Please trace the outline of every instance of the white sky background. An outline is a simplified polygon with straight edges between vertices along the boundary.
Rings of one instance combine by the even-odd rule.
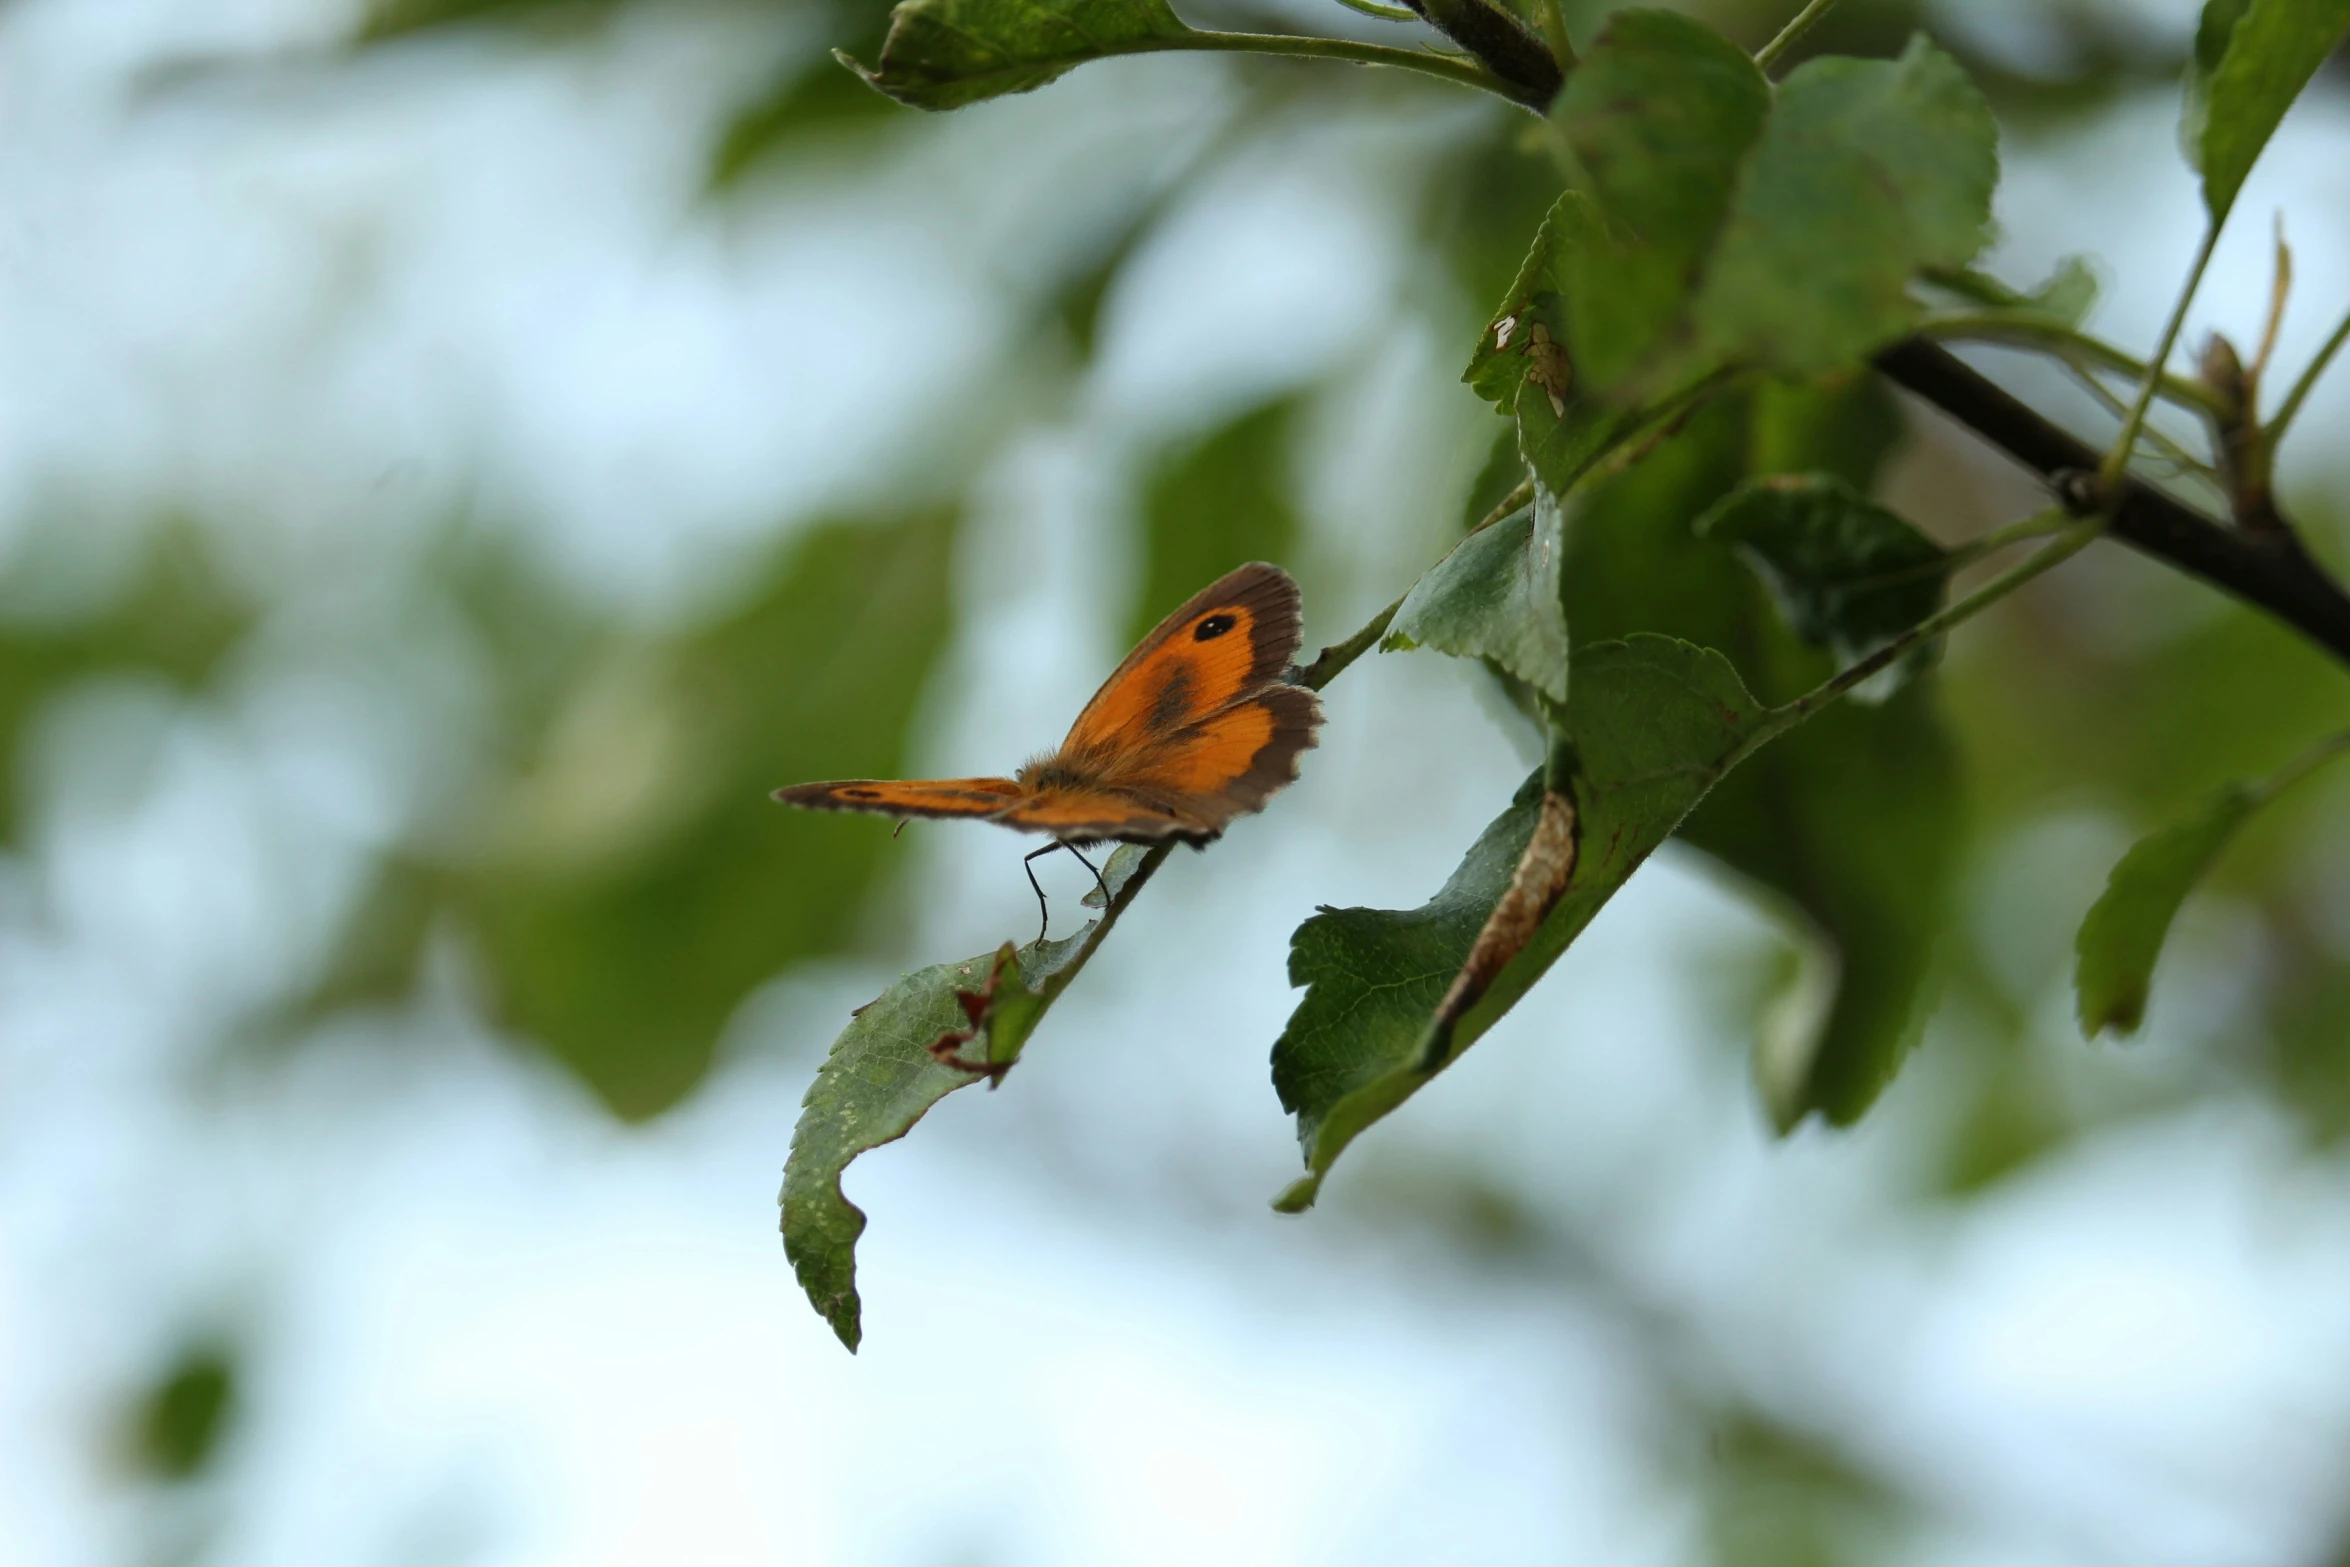
[[[234,523],[242,561],[286,606],[218,698],[110,686],[54,717],[37,760],[34,847],[0,874],[0,1554],[44,1567],[123,1562],[208,1534],[218,1562],[1051,1564],[1698,1561],[1671,1401],[1640,1346],[1845,1442],[1928,1504],[1927,1563],[2289,1566],[2330,1537],[2350,1432],[2350,1173],[2305,1163],[2259,1107],[2221,1100],[2094,1138],[1963,1211],[1904,1202],[1950,1086],[1930,1045],[1863,1132],[1771,1142],[1693,973],[1758,939],[1755,922],[1670,856],[1643,874],[1517,1016],[1355,1154],[1305,1221],[1264,1210],[1296,1163],[1263,1063],[1288,1008],[1286,934],[1317,903],[1417,903],[1514,785],[1522,764],[1440,659],[1378,659],[1334,689],[1325,743],[1283,809],[1172,865],[1000,1094],[964,1093],[855,1169],[868,1347],[852,1361],[804,1304],[773,1235],[773,1189],[816,1047],[891,975],[852,963],[790,976],[757,999],[695,1101],[647,1131],[618,1130],[554,1069],[479,1034],[443,985],[410,1016],[339,1027],[280,1065],[217,1065],[216,1030],[295,979],[366,861],[463,764],[466,676],[446,652],[351,633],[352,587],[462,497],[527,530],[552,570],[648,613],[680,613],[722,576],[732,548],[835,502],[926,479],[920,450],[997,417],[1004,307],[1096,215],[1212,130],[1226,101],[1208,60],[1089,67],[1046,93],[911,127],[887,162],[784,169],[753,203],[693,203],[713,110],[769,66],[720,20],[681,12],[576,50],[402,50],[347,73],[298,61],[345,20],[319,4],[25,0],[0,11],[0,539],[60,511],[101,538],[175,506]],[[1268,387],[1346,367],[1314,474],[1315,640],[1342,634],[1426,558],[1482,427],[1402,297],[1418,289],[1378,167],[1396,132],[1363,124],[1248,157],[1207,182],[1110,300],[1102,362],[1075,409],[1016,438],[983,479],[960,643],[916,761],[993,768],[999,733],[1054,734],[1115,652],[1125,454]],[[2154,94],[2080,139],[2009,146],[2003,260],[2020,279],[2072,249],[2109,257],[2102,330],[2146,342],[2200,218],[2188,176],[2143,150],[2170,137],[2171,100]],[[2298,115],[2245,194],[2205,320],[2256,336],[2270,208],[2291,211],[2302,281],[2283,359],[2296,368],[2350,292],[2341,112]],[[125,1487],[107,1455],[119,1409],[189,1331],[255,1323],[243,1420],[215,1484],[163,1501]],[[1469,1162],[1586,1248],[1607,1287],[1467,1268],[1363,1198],[1420,1161]],[[2079,1093],[2188,1071],[2226,1010],[2226,912],[2205,918],[2156,1015],[2180,1020],[2125,1055],[2070,1043],[2061,994],[2031,996]],[[999,836],[910,833],[924,878],[914,947],[943,956],[991,947],[1028,901]],[[2074,815],[2020,847],[2064,932],[2119,847],[2113,824]],[[142,95],[143,72],[186,56],[285,49],[294,63]],[[2341,429],[2342,381],[2306,417]]]

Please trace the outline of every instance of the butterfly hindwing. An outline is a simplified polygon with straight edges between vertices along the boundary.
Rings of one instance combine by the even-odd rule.
[[[1219,833],[1233,818],[1260,810],[1272,795],[1297,778],[1301,752],[1314,746],[1321,713],[1317,695],[1303,687],[1276,683],[1214,714],[1141,754],[1106,781],[1124,793],[1165,804],[1186,818],[1208,822]]]
[[[996,819],[1009,826],[1079,843],[1108,840],[1153,841],[1170,837],[1203,840],[1215,837],[1222,823],[1186,811],[1171,800],[1144,799],[1123,790],[1082,784],[1049,784],[1038,787]]]

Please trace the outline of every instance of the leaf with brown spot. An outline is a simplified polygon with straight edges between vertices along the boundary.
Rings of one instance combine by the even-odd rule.
[[[1112,895],[1107,913],[1070,937],[1012,948],[911,973],[853,1014],[803,1100],[779,1198],[785,1250],[810,1301],[852,1352],[861,1339],[861,1302],[855,1287],[855,1247],[867,1218],[842,1192],[842,1173],[861,1153],[904,1136],[937,1101],[983,1077],[994,1083],[1017,1059],[1046,1010],[1078,973],[1169,850],[1128,845],[1109,858],[1102,875]],[[976,1062],[959,1055],[962,1047],[982,1037],[986,1041]]]
[[[1285,1107],[1295,1114],[1309,1172],[1275,1201],[1286,1212],[1310,1206],[1327,1171],[1352,1138],[1402,1103],[1509,1011],[1714,784],[1750,735],[1762,709],[1721,654],[1666,637],[1638,636],[1579,650],[1560,727],[1571,750],[1528,779],[1509,808],[1486,829],[1440,892],[1416,910],[1324,909],[1294,934],[1289,973],[1307,991],[1273,1051],[1274,1081]]]

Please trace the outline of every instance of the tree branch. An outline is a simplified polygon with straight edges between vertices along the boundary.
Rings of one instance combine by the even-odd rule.
[[[2227,528],[2144,482],[2124,477],[2109,534],[2272,615],[2350,665],[2350,598],[2288,531],[2254,535]],[[1915,336],[1877,354],[1875,366],[1893,382],[1929,402],[2053,484],[2069,510],[2085,515],[2099,508],[2093,485],[2059,482],[2096,473],[2102,454],[1997,386],[1940,345]]]

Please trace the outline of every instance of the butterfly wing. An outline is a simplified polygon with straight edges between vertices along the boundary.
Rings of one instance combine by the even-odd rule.
[[[809,809],[860,812],[898,817],[994,818],[1028,793],[1018,783],[1002,777],[922,781],[853,780],[809,783],[775,790],[772,797],[783,803]]]
[[[1276,566],[1258,563],[1239,568],[1203,590],[1159,624],[1112,674],[1078,717],[1061,749],[1021,769],[1019,777],[916,781],[853,780],[804,784],[775,791],[775,799],[799,807],[906,817],[978,818],[1074,841],[1214,838],[1232,818],[1261,809],[1271,795],[1296,777],[1299,753],[1313,745],[1321,711],[1315,694],[1282,679],[1301,641],[1300,598],[1294,581]]]
[[[1107,679],[1079,715],[1057,754],[1065,760],[1128,752],[1178,732],[1219,709],[1279,679],[1294,657],[1302,637],[1299,590],[1286,572],[1263,562],[1242,566],[1201,591],[1157,625]]]
[[[1214,838],[1232,818],[1261,809],[1271,795],[1296,777],[1299,754],[1314,744],[1321,713],[1316,695],[1283,679],[1302,638],[1299,597],[1294,581],[1277,567],[1257,562],[1238,569],[1202,591],[1160,623],[1122,663],[1079,716],[1059,751],[1022,769],[1018,781],[1035,793],[997,818],[1011,825],[1076,837],[1060,818],[1083,811],[1110,818],[1109,802],[1125,802],[1124,819],[1098,828],[1098,836],[1123,838]]]
[[[1222,825],[1171,800],[1140,797],[1129,791],[1073,782],[1041,786],[992,819],[1019,830],[1044,833],[1070,842],[1083,843],[1108,840],[1151,841],[1172,837],[1205,841],[1215,836]]]

